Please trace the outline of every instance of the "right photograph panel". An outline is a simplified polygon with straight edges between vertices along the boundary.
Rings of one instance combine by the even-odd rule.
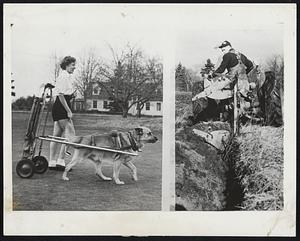
[[[283,27],[279,25],[273,28],[263,29],[194,29],[186,30],[177,36],[176,51],[175,81],[176,85],[176,135],[175,139],[176,161],[176,211],[275,210],[283,210],[283,134],[284,130],[283,117],[284,65],[283,40]]]

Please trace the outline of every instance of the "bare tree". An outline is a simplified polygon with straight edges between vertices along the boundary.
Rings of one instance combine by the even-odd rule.
[[[87,92],[88,87],[91,82],[95,80],[100,68],[101,61],[96,57],[95,53],[95,49],[91,49],[79,59],[77,66],[79,74],[76,77],[74,83],[74,87],[83,98],[84,100],[84,104],[86,104]]]
[[[162,66],[157,59],[147,59],[141,50],[128,44],[119,54],[110,46],[113,60],[110,63],[102,64],[99,70],[98,75],[99,79],[98,84],[106,90],[108,94],[122,110],[122,116],[126,119],[129,109],[136,104],[141,107],[151,96],[162,82]],[[102,81],[104,79],[108,80],[109,84]]]
[[[279,78],[283,80],[284,68],[284,60],[282,55],[275,55],[271,57],[267,60],[267,69],[275,74],[275,79],[277,79]]]
[[[276,55],[269,58],[266,62],[266,66],[265,79],[263,84],[258,93],[263,115],[265,119],[265,124],[270,125],[279,126],[283,124],[283,116],[284,112],[283,108],[284,104],[284,97],[283,93],[284,83],[284,60],[282,55]]]
[[[138,117],[141,117],[141,111],[144,107],[145,103],[149,101],[152,97],[157,96],[162,96],[162,89],[163,67],[161,63],[159,63],[157,59],[153,58],[147,61],[146,68],[146,73],[147,71],[149,77],[149,81],[141,86],[141,88],[137,90],[137,91],[133,98],[137,101],[134,103],[134,101],[130,107],[134,104],[135,104],[137,105]]]
[[[179,63],[176,68],[175,73],[176,91],[185,91],[187,92],[192,91],[192,87],[194,82],[195,82],[199,79],[196,74],[192,69],[188,69],[180,63]]]
[[[59,75],[61,70],[60,65],[60,63],[62,59],[62,57],[58,57],[57,53],[55,51],[54,54],[51,55],[51,62],[53,63],[52,67],[53,66],[51,70],[51,75],[53,79],[51,79],[51,82],[56,82],[57,79]]]

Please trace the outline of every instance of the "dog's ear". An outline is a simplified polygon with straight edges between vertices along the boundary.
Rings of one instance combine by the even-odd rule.
[[[136,134],[139,135],[143,135],[143,129],[139,127],[137,127],[136,129],[135,127]]]

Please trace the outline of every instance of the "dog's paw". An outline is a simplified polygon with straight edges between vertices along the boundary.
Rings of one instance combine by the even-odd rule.
[[[133,175],[132,178],[134,181],[138,181],[138,179],[136,175]]]
[[[65,181],[69,181],[70,179],[68,177],[64,176],[61,178]]]
[[[119,180],[119,181],[114,182],[118,185],[121,185],[126,184],[124,182]]]

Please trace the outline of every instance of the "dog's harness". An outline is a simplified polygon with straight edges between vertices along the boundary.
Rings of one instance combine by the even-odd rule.
[[[117,148],[117,149],[121,150],[124,149],[128,149],[125,147],[126,148],[122,148],[122,147],[119,135],[118,135],[115,133],[112,134],[114,135],[110,136],[115,139],[115,143],[114,143]],[[91,135],[91,140],[90,145],[92,146],[96,146],[95,137],[95,135]]]
[[[138,140],[136,139],[131,131],[127,132],[128,136],[129,144],[131,145],[126,146],[122,146],[122,143],[120,134],[116,133],[112,133],[114,134],[110,136],[114,139],[114,143],[117,149],[122,150],[130,149],[130,147],[133,151],[137,151],[139,150],[138,143],[140,143],[140,139],[141,137],[140,133],[136,134],[138,135]],[[95,135],[91,135],[91,139],[90,144],[92,146],[96,146],[95,137]],[[124,137],[121,138],[124,139]]]
[[[123,146],[122,145],[121,137],[125,142],[124,137],[119,136],[121,135],[116,133],[115,133],[110,137],[112,137],[114,141],[113,141],[116,148],[116,149],[123,150],[130,149],[130,148],[134,151],[135,151],[139,150],[138,143],[140,143],[140,135],[138,135],[138,140],[134,137],[133,133],[129,131],[127,134],[127,142],[129,141],[129,144],[131,145]],[[90,144],[92,146],[96,146],[95,137],[95,135],[91,135],[91,139]]]
[[[96,146],[95,140],[95,136],[93,135],[91,135],[91,141],[90,145],[92,146]]]
[[[129,139],[131,146],[131,148],[135,151],[139,150],[138,146],[137,145],[137,141],[134,137],[132,133],[132,132],[129,131],[128,134],[129,132]],[[138,133],[138,138],[139,138],[138,142],[140,143],[140,136]]]

